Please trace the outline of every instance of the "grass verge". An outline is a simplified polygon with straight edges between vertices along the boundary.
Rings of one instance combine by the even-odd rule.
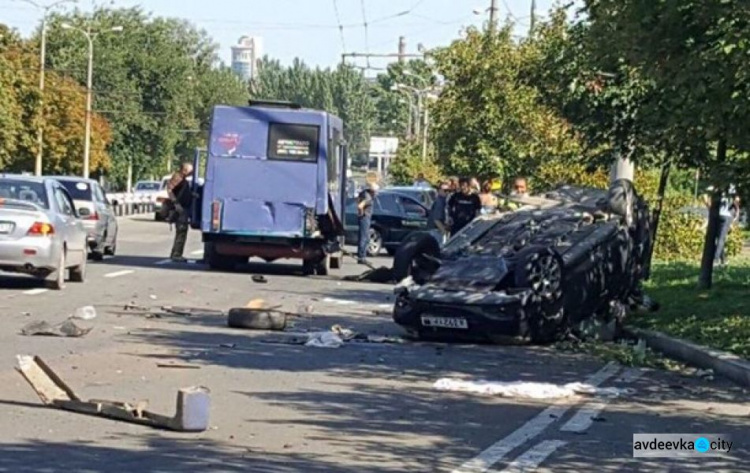
[[[708,291],[697,290],[699,265],[690,263],[657,263],[653,265],[651,279],[646,285],[647,294],[661,305],[658,312],[632,314],[628,319],[628,326],[660,331],[665,334],[736,354],[750,360],[750,258],[742,255],[732,260],[727,268],[714,270],[714,287]]]

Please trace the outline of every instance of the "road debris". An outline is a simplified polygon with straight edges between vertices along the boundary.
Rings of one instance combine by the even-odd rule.
[[[439,391],[465,392],[506,397],[533,399],[554,399],[572,397],[580,394],[611,397],[616,397],[627,392],[631,394],[632,390],[612,387],[608,388],[601,388],[578,382],[561,385],[549,383],[529,382],[514,381],[510,382],[468,381],[446,378],[441,378],[432,386]]]
[[[287,320],[286,313],[274,309],[276,308],[267,308],[262,307],[252,307],[236,308],[230,309],[227,318],[228,327],[261,330],[275,330],[280,331],[285,329],[287,325]]]
[[[372,268],[358,275],[344,276],[341,280],[357,282],[369,282],[385,284],[396,282],[393,270],[394,269],[383,266],[377,268],[370,266]]]
[[[204,432],[208,427],[210,404],[209,390],[204,387],[189,387],[178,390],[176,412],[174,418],[146,411],[147,401],[141,401],[134,404],[116,401],[96,400],[82,401],[39,356],[17,355],[17,370],[25,378],[45,405],[83,414],[92,415],[158,428],[162,428],[182,432]]]
[[[188,369],[201,369],[201,366],[196,365],[192,364],[182,363],[157,363],[157,367],[162,368]]]
[[[252,281],[258,283],[266,283],[268,282],[266,278],[262,275],[253,275],[251,278]]]
[[[96,318],[97,314],[96,309],[92,306],[86,306],[77,308],[71,318],[83,320],[92,320]]]
[[[332,332],[320,332],[309,334],[308,340],[304,346],[322,348],[339,348],[344,344],[344,340],[337,334]]]
[[[54,326],[44,321],[32,322],[28,324],[21,329],[21,334],[25,336],[46,336],[65,337],[76,338],[84,336],[91,332],[94,327],[82,327],[76,324],[77,323],[69,318],[63,322]]]

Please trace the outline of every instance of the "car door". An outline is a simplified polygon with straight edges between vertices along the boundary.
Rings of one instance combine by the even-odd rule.
[[[428,217],[429,213],[424,205],[415,199],[404,195],[395,196],[396,205],[399,207],[400,222],[394,229],[394,240],[401,242],[407,235],[415,231],[422,231],[427,229],[428,225]]]
[[[59,184],[53,185],[53,192],[58,211],[58,215],[62,226],[61,231],[63,241],[67,243],[68,251],[68,265],[80,264],[82,259],[85,255],[86,237],[87,233],[82,223],[79,219],[72,199],[66,190]]]
[[[372,224],[381,234],[384,244],[387,245],[400,241],[398,234],[403,233],[400,229],[402,225],[402,218],[404,217],[401,207],[397,204],[396,195],[391,193],[381,193],[376,195]]]
[[[358,240],[358,227],[357,204],[356,198],[347,198],[344,213],[345,238],[347,244],[356,244]]]

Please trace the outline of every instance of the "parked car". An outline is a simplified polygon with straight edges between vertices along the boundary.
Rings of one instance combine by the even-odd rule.
[[[376,194],[373,205],[373,213],[368,250],[368,256],[374,256],[379,255],[383,248],[392,256],[404,239],[413,232],[426,230],[428,225],[428,208],[412,197],[398,193],[384,190]],[[356,199],[348,199],[345,214],[346,244],[356,245],[358,241],[358,220],[356,206]]]
[[[428,188],[412,186],[391,186],[383,189],[383,191],[400,193],[415,199],[428,209],[430,209],[437,198],[437,191],[433,188]]]
[[[99,183],[92,179],[85,179],[80,177],[66,176],[51,176],[65,187],[72,198],[76,209],[88,234],[87,239],[90,257],[95,260],[102,260],[105,255],[113,256],[116,252],[118,231],[117,219],[111,204]]]
[[[85,281],[87,254],[87,232],[77,213],[73,200],[64,187],[55,179],[2,174],[0,178],[0,271],[25,274],[45,280],[50,288],[59,290],[64,287],[68,269],[71,281],[81,282]]]
[[[155,196],[161,189],[161,185],[162,185],[160,181],[138,181],[133,188],[133,193],[136,197],[147,196]]]
[[[396,289],[394,321],[416,337],[430,338],[499,340],[507,336],[528,338],[537,343],[551,342],[572,331],[582,337],[593,327],[606,327],[614,335],[629,307],[643,296],[639,283],[648,276],[651,250],[650,216],[646,204],[636,193],[628,181],[617,181],[609,190],[566,188],[548,194],[535,205],[497,216],[481,216],[459,232],[443,247],[430,234],[414,235],[400,247],[394,259],[394,272],[397,278],[408,275]]]

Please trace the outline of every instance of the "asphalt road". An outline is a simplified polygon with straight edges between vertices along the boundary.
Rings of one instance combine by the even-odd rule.
[[[176,471],[257,472],[386,472],[614,471],[747,471],[750,413],[748,393],[720,380],[709,381],[670,373],[620,368],[595,359],[541,347],[469,345],[349,343],[339,348],[317,348],[267,342],[273,334],[227,328],[224,317],[209,312],[148,318],[143,312],[122,309],[128,304],[158,308],[164,305],[224,310],[260,297],[291,312],[307,306],[311,313],[293,320],[297,330],[328,329],[336,323],[366,334],[401,334],[386,313],[393,294],[388,286],[340,281],[335,278],[306,278],[296,273],[300,265],[252,265],[237,274],[210,272],[198,264],[175,265],[165,261],[173,237],[166,225],[139,217],[121,220],[119,255],[89,267],[89,280],[83,284],[70,283],[63,292],[47,291],[31,280],[0,277],[0,472],[172,472]],[[172,415],[177,389],[198,384],[211,389],[211,430],[198,434],[176,433],[41,407],[39,399],[14,368],[16,354],[40,355],[81,397],[127,401],[148,400],[150,410]],[[632,392],[610,401],[580,396],[557,401],[508,398],[441,392],[432,387],[442,377],[504,381],[593,382],[605,387],[628,387]],[[692,459],[639,459],[632,456],[632,434],[637,433],[718,433],[735,437],[731,457]],[[91,333],[81,338],[26,337],[18,332],[29,321],[61,322],[79,306],[94,305],[98,312]],[[176,361],[197,364],[201,369],[159,368],[157,363]],[[199,258],[199,235],[191,234],[187,254]],[[363,268],[350,262],[340,274],[354,274]],[[251,274],[265,273],[267,284],[252,282]]]

